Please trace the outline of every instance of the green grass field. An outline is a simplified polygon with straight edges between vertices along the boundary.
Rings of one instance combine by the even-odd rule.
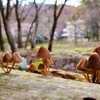
[[[77,45],[74,44],[76,43],[68,43],[64,40],[59,40],[61,41],[54,41],[53,44],[52,52],[59,53],[59,52],[63,52],[76,53],[77,51],[77,53],[85,55],[86,54],[90,54],[96,46],[100,45],[100,42],[86,42],[88,41],[81,42],[81,41],[77,43]],[[48,47],[48,43],[42,43],[44,44],[40,44],[36,45],[36,46],[35,50],[39,50],[37,49],[42,45],[46,46],[47,47]]]

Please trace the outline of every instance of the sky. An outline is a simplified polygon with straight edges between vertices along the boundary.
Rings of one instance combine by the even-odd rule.
[[[77,6],[80,5],[81,0],[68,0],[66,4],[67,5]],[[55,0],[46,0],[45,3],[48,4],[54,4],[55,2]],[[64,2],[64,0],[57,0],[58,4],[60,4]],[[43,0],[36,0],[37,3],[39,3],[43,2]],[[33,0],[29,0],[27,1],[31,1]]]
[[[77,6],[81,4],[79,3],[83,0],[68,0],[66,3],[66,5]],[[54,4],[55,2],[55,0],[46,0],[45,3],[48,4]],[[23,3],[23,5],[26,3],[34,1],[35,0],[25,0]],[[57,0],[57,3],[60,4],[64,2],[64,0]],[[43,2],[43,0],[36,0],[37,3],[39,3]],[[7,0],[4,0],[4,4],[6,4]],[[16,0],[12,0],[14,1]]]

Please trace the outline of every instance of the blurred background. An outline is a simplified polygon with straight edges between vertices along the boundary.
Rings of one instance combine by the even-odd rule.
[[[31,60],[27,62],[32,62],[34,57],[32,55],[33,52],[37,50],[42,45],[46,46],[50,52],[54,53],[55,60],[54,57],[56,68],[59,64],[59,68],[63,69],[62,68],[61,66],[65,66],[64,70],[69,68],[70,69],[76,66],[80,59],[86,56],[90,55],[90,54],[95,46],[96,47],[100,42],[100,0],[0,0],[0,49],[1,53],[4,52],[13,52],[18,51],[25,57],[29,60]],[[65,64],[67,63],[71,65],[69,67],[67,66],[66,68]],[[77,54],[78,54],[82,56],[82,57],[76,55]],[[26,53],[27,51],[32,51],[27,53]],[[73,54],[74,52],[75,54],[74,56]],[[26,57],[25,54],[28,56]],[[31,59],[28,58],[31,57]]]

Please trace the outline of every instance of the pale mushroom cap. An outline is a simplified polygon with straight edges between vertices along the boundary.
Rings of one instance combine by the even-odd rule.
[[[12,55],[10,53],[6,52],[3,58],[3,62],[11,63],[12,61]]]
[[[98,53],[94,52],[92,53],[91,54],[88,60],[88,68],[91,68],[96,70],[100,70],[100,57]]]
[[[38,51],[36,57],[39,58],[50,58],[51,56],[50,52],[49,51],[46,47],[42,46],[41,46]]]
[[[42,64],[41,63],[38,67],[39,70],[44,71],[45,69],[44,65]]]
[[[18,52],[15,52],[12,54],[12,58],[14,62],[19,63],[23,61],[23,60],[19,53]]]

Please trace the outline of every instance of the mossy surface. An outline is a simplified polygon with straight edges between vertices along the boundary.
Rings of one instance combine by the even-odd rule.
[[[0,100],[83,100],[83,98],[87,97],[96,98],[96,100],[100,100],[100,86],[99,84],[95,84],[83,82],[75,81],[68,79],[56,78],[49,76],[43,76],[39,74],[36,74],[25,72],[14,70],[12,70],[10,74],[1,73],[3,72],[0,69]]]

